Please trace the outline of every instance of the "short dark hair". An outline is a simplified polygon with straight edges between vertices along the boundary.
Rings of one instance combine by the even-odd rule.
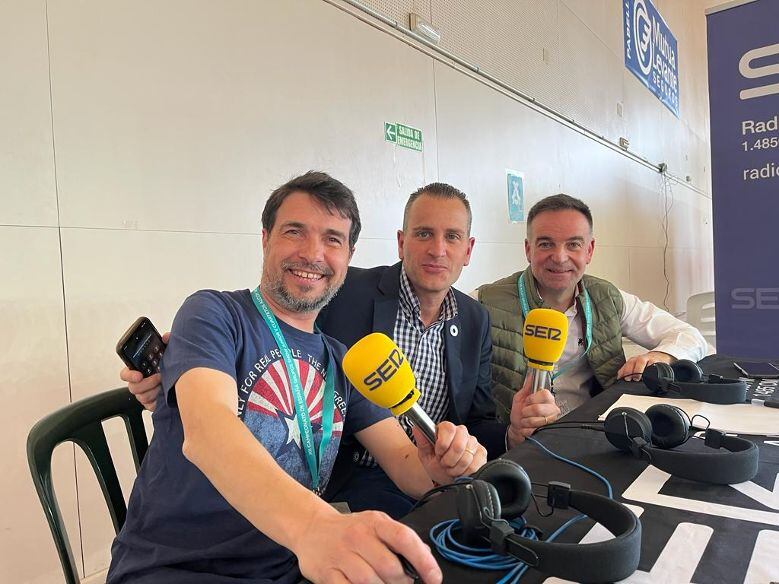
[[[527,229],[530,230],[531,223],[538,214],[549,211],[572,210],[577,211],[583,215],[587,219],[591,233],[593,228],[593,221],[591,211],[587,204],[579,199],[570,196],[566,194],[561,193],[554,195],[548,196],[542,199],[533,205],[530,210],[527,217]]]
[[[350,249],[355,247],[361,228],[361,224],[358,207],[352,191],[345,185],[324,172],[318,171],[309,171],[304,174],[293,178],[273,191],[266,203],[262,213],[262,226],[269,233],[273,228],[278,210],[285,199],[294,192],[304,192],[322,203],[330,213],[337,211],[342,218],[350,219],[351,223],[349,238]]]
[[[445,183],[435,182],[422,187],[410,195],[404,209],[403,226],[403,231],[407,229],[408,216],[412,205],[416,199],[423,195],[446,199],[451,199],[456,198],[462,202],[467,212],[468,220],[467,230],[470,235],[472,220],[472,214],[469,202],[465,193],[453,186]]]

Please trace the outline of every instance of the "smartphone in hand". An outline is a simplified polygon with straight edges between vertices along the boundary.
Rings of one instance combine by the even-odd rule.
[[[137,319],[133,324],[122,336],[117,344],[116,352],[129,369],[140,371],[144,377],[148,377],[160,371],[160,361],[164,351],[165,345],[160,334],[148,318],[143,316]]]

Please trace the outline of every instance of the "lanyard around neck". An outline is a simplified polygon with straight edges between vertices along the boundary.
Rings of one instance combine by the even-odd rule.
[[[585,330],[585,352],[566,363],[551,375],[553,380],[558,377],[580,359],[585,357],[589,350],[592,344],[592,310],[590,296],[582,283]],[[517,283],[518,291],[523,319],[524,320],[530,310],[526,289],[524,277],[526,271],[523,271],[518,278]]]
[[[331,440],[334,414],[334,364],[326,341],[323,340],[328,359],[328,364],[324,392],[324,400],[322,412],[322,426],[323,432],[319,447],[318,458],[316,454],[312,425],[305,396],[294,359],[281,330],[277,320],[262,297],[259,286],[252,291],[251,296],[255,306],[267,325],[282,355],[289,379],[292,393],[295,403],[296,419],[300,432],[301,440],[312,479],[312,488],[317,494],[321,494],[319,473],[326,450]]]

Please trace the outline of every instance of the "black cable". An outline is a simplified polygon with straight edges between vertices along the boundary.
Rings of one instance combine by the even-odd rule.
[[[603,421],[592,421],[588,422],[563,422],[546,425],[535,430],[534,435],[535,435],[544,430],[567,429],[578,429],[598,431],[602,431],[601,427],[596,426],[596,424],[603,424]]]
[[[552,422],[541,427],[552,427],[557,425],[566,424],[576,424],[583,425],[593,423],[592,420],[581,421],[577,420],[557,420],[559,421]]]
[[[422,497],[415,503],[409,511],[409,513],[419,508],[424,504],[428,502],[434,495],[451,489],[461,485],[466,482],[470,482],[467,480],[444,485],[440,485],[435,487],[424,493]]]
[[[664,215],[662,225],[664,236],[663,259],[663,273],[666,284],[666,287],[663,302],[666,311],[671,312],[667,304],[670,288],[670,281],[667,268],[667,254],[670,242],[669,233],[669,222],[670,212],[674,203],[671,182],[667,175],[663,173],[662,177],[663,183],[662,187],[664,201],[663,199]]]
[[[540,517],[545,518],[552,516],[554,512],[554,508],[550,508],[549,512],[545,514],[541,512],[538,504],[537,497],[541,497],[546,498],[546,495],[535,494],[531,492],[531,499],[533,502],[537,513]]]

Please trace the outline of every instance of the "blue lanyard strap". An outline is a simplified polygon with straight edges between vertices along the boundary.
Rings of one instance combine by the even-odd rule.
[[[582,283],[584,316],[585,326],[585,340],[586,344],[584,353],[571,360],[552,374],[552,380],[558,377],[580,359],[585,357],[589,351],[592,344],[592,329],[593,325],[591,301],[587,290]],[[518,278],[517,283],[518,291],[523,319],[524,320],[530,310],[525,284],[524,277],[526,271],[523,271]]]
[[[324,400],[322,412],[322,424],[323,434],[319,445],[318,458],[315,450],[313,431],[307,404],[296,364],[284,337],[277,320],[262,297],[258,287],[252,291],[251,296],[255,306],[270,330],[282,355],[289,379],[295,404],[296,418],[300,432],[301,440],[312,479],[312,488],[317,494],[321,494],[319,470],[327,448],[331,440],[334,414],[334,363],[326,341],[323,340],[328,359],[328,364],[324,392]]]

